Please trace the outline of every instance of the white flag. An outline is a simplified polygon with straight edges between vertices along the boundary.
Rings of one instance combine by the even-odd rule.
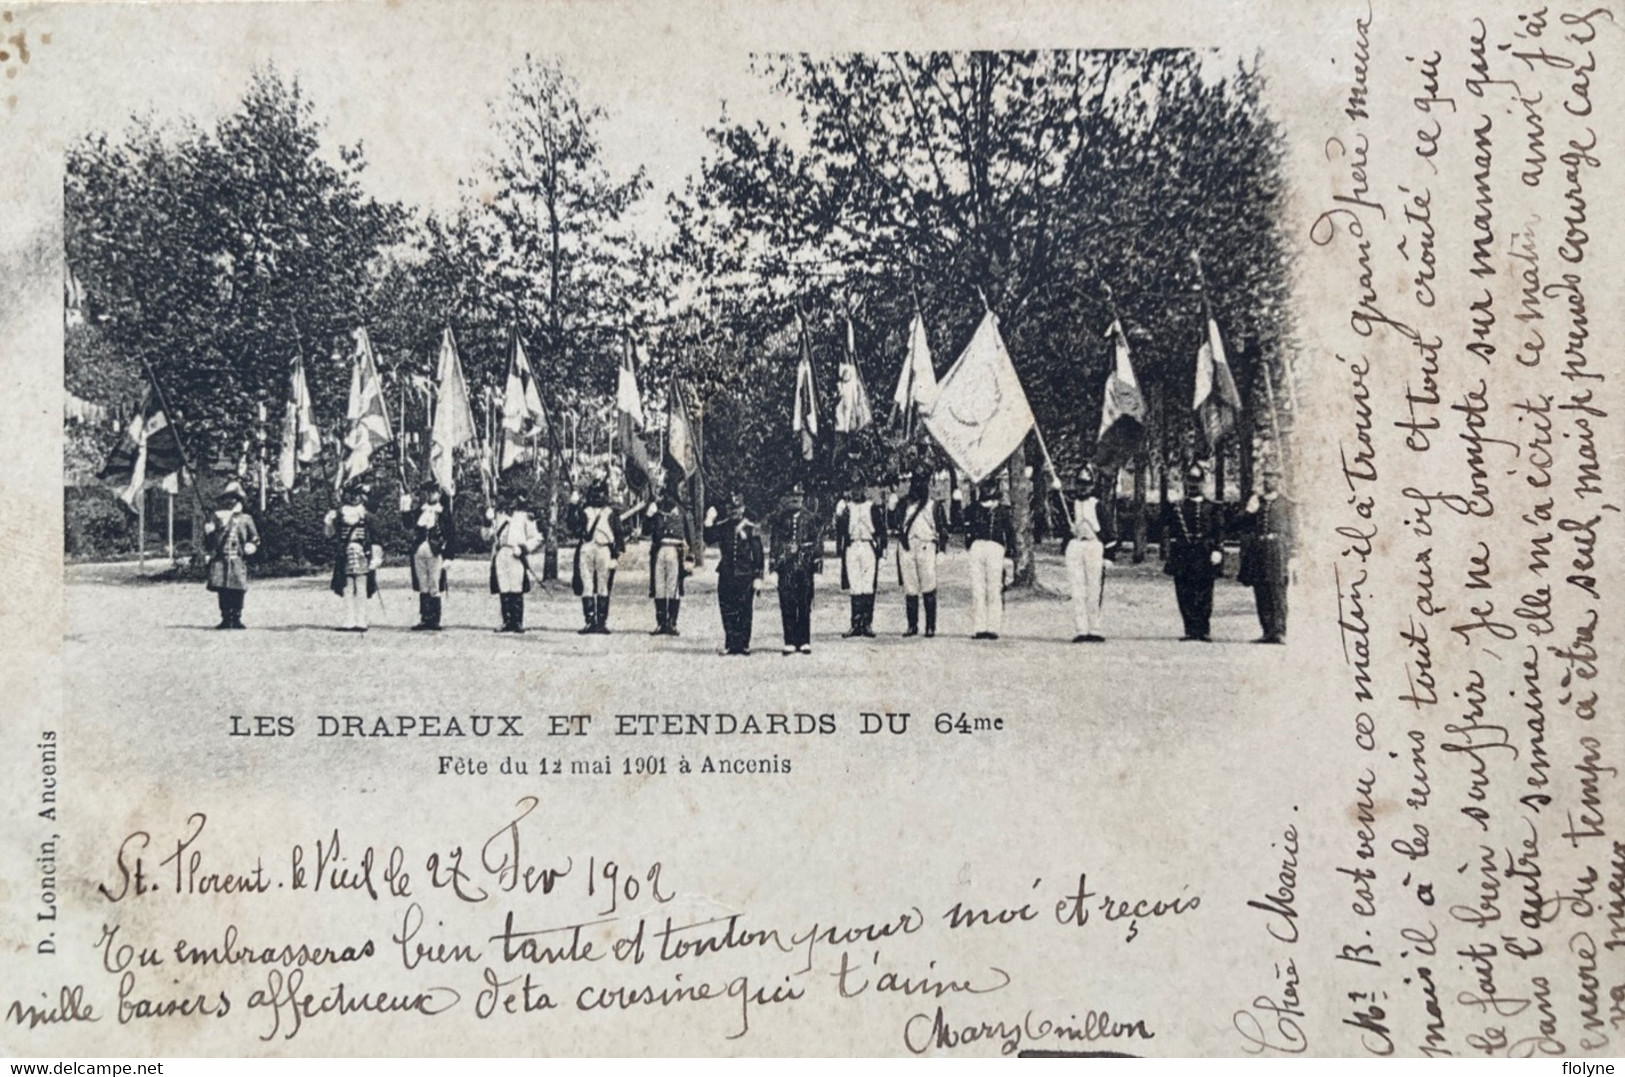
[[[503,444],[499,467],[504,470],[531,457],[534,441],[548,431],[547,418],[531,367],[516,333],[507,377],[502,407]]]
[[[979,482],[1000,467],[1020,445],[1036,422],[999,331],[996,316],[988,312],[967,347],[941,381],[933,405],[922,416],[928,430],[953,460],[975,482]]]
[[[916,312],[911,325],[907,353],[894,394],[894,403],[899,412],[906,412],[912,405],[917,405],[923,410],[930,410],[937,391],[937,384],[923,318]]]
[[[337,472],[336,487],[342,490],[347,483],[370,470],[372,453],[393,440],[382,384],[370,340],[365,327],[355,330],[356,347],[347,410],[347,432],[343,443],[349,452]]]
[[[436,382],[437,388],[431,428],[430,469],[438,485],[448,497],[455,495],[455,452],[477,438],[466,383],[451,331],[448,326],[444,332],[438,360]]]

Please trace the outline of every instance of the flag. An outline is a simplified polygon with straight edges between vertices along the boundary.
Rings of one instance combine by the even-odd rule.
[[[941,381],[933,405],[922,416],[928,430],[971,481],[979,483],[1007,460],[1036,423],[998,328],[997,320],[991,311],[987,313],[968,345]]]
[[[477,439],[477,429],[474,423],[466,382],[451,330],[448,326],[444,332],[437,363],[436,386],[429,455],[431,472],[440,488],[448,497],[455,496],[455,455],[458,450]]]
[[[1101,419],[1095,451],[1095,463],[1098,468],[1109,471],[1121,466],[1137,451],[1144,430],[1145,403],[1134,372],[1125,333],[1119,320],[1114,320],[1107,334],[1114,344],[1115,362],[1104,388]]]
[[[616,405],[619,413],[626,418],[633,429],[640,430],[646,425],[635,373],[633,345],[628,341],[625,348],[617,379]]]
[[[346,416],[347,424],[344,445],[348,452],[337,473],[335,485],[339,489],[370,470],[372,453],[393,440],[382,383],[369,337],[365,328],[355,330],[356,347]]]
[[[800,359],[796,370],[792,420],[792,428],[800,437],[803,458],[809,461],[813,459],[819,425],[815,387],[810,356],[803,329]]]
[[[916,312],[911,324],[907,353],[894,394],[895,412],[907,422],[910,408],[915,406],[928,411],[938,389],[922,314]]]
[[[180,472],[183,466],[183,458],[177,434],[149,385],[144,394],[139,411],[132,419],[97,476],[122,488],[119,497],[132,510],[136,509],[137,499],[146,483]]]
[[[278,477],[284,490],[291,490],[295,483],[300,465],[309,465],[321,457],[321,437],[315,421],[312,401],[308,388],[301,355],[296,353],[290,377],[289,393],[283,420],[282,445],[278,466]]]
[[[839,433],[849,434],[862,430],[872,422],[872,410],[868,395],[855,361],[854,325],[849,317],[846,321],[847,343],[846,353],[838,371],[838,393],[835,414],[835,430]]]
[[[547,416],[542,404],[533,371],[525,355],[519,336],[515,331],[502,406],[503,447],[500,456],[500,469],[504,470],[531,457],[534,452],[534,441],[548,431]]]
[[[1212,454],[1221,439],[1233,430],[1241,403],[1226,357],[1216,322],[1209,315],[1206,327],[1206,338],[1199,350],[1196,362],[1195,387],[1193,406],[1197,429],[1199,446],[1203,455]]]
[[[668,487],[674,487],[696,475],[700,468],[699,447],[686,399],[679,382],[674,377],[669,387],[665,459],[668,474],[667,481]]]

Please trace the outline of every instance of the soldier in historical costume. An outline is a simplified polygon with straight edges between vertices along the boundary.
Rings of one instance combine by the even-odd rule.
[[[1164,507],[1164,520],[1168,552],[1163,571],[1173,578],[1177,600],[1184,627],[1183,641],[1211,641],[1210,626],[1214,580],[1223,574],[1221,523],[1217,508],[1204,494],[1206,471],[1200,464],[1191,467],[1186,474],[1184,496],[1178,504]]]
[[[1003,589],[1006,578],[1012,576],[1015,535],[1011,511],[1002,501],[997,480],[984,480],[976,500],[967,511],[965,540],[969,553],[973,607],[973,639],[996,640],[1002,630],[1003,612]]]
[[[221,619],[217,629],[243,629],[242,612],[248,581],[246,558],[257,553],[259,538],[254,520],[244,510],[245,496],[241,486],[234,481],[219,494],[215,512],[205,521],[204,528],[208,554],[207,588],[216,593]]]
[[[1287,626],[1289,563],[1293,550],[1293,524],[1290,500],[1280,492],[1281,471],[1277,465],[1270,464],[1262,472],[1262,493],[1255,492],[1249,499],[1244,510],[1249,520],[1249,533],[1243,544],[1238,582],[1253,588],[1257,611],[1263,634],[1257,643],[1284,644]]]
[[[529,557],[543,546],[544,536],[524,507],[518,494],[512,491],[504,491],[499,495],[497,512],[487,511],[487,526],[482,529],[482,538],[489,542],[491,563],[489,579],[490,592],[498,595],[502,622],[498,633],[524,633],[524,601],[531,587]]]
[[[884,509],[870,499],[867,490],[860,482],[853,486],[849,498],[838,506],[835,517],[836,553],[842,567],[841,587],[849,593],[851,606],[849,629],[842,638],[874,637],[872,625],[880,563],[885,551],[887,536]]]
[[[608,483],[599,479],[589,487],[584,504],[573,504],[570,513],[570,529],[577,541],[572,578],[572,590],[582,601],[584,625],[579,634],[608,634],[607,624],[614,574],[625,545],[624,528],[618,512],[609,504]]]
[[[1099,494],[1099,481],[1092,466],[1084,466],[1078,473],[1075,485],[1069,495],[1071,503],[1068,522],[1070,533],[1065,550],[1065,561],[1076,626],[1075,643],[1103,641],[1101,610],[1103,598],[1105,552],[1113,542],[1109,517],[1103,508]]]
[[[919,634],[920,609],[923,603],[925,618],[925,637],[935,637],[937,620],[937,558],[946,549],[948,541],[948,517],[943,501],[933,494],[931,477],[923,470],[911,475],[908,494],[894,509],[893,524],[897,537],[899,574],[905,597],[906,623],[905,637]]]
[[[822,569],[822,528],[816,516],[805,504],[803,487],[798,483],[787,494],[772,521],[770,532],[770,565],[776,576],[783,634],[783,654],[810,653],[810,621],[814,590],[814,578]]]
[[[416,502],[409,493],[402,496],[402,516],[404,525],[411,529],[410,564],[412,587],[418,593],[419,622],[412,631],[437,631],[441,629],[443,601],[447,588],[446,562],[451,559],[451,514],[440,487],[433,479],[422,484]]]
[[[755,595],[760,589],[765,574],[766,558],[762,540],[755,523],[748,519],[743,495],[735,493],[728,500],[726,517],[718,521],[714,507],[707,511],[704,538],[718,547],[717,586],[718,604],[724,630],[724,655],[746,655],[750,653]]]
[[[381,549],[377,545],[374,520],[366,505],[368,487],[358,481],[345,488],[340,507],[328,512],[324,520],[324,532],[334,543],[334,566],[330,586],[332,591],[345,601],[345,623],[338,631],[364,632],[368,630],[367,601],[377,593],[376,572],[381,563]]]
[[[677,626],[685,580],[688,575],[694,547],[693,526],[689,515],[674,495],[667,491],[650,507],[649,534],[650,539],[649,568],[650,575],[649,590],[655,606],[657,624],[651,635],[680,635]]]

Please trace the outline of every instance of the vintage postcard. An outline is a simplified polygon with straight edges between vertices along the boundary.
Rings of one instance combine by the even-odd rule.
[[[0,539],[9,576],[0,593],[0,1051],[9,1056],[1611,1056],[1625,1038],[1625,724],[1621,722],[1622,316],[1625,11],[1593,2],[866,5],[854,2],[0,4]]]

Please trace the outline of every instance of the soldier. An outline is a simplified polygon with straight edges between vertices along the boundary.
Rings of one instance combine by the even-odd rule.
[[[1072,642],[1102,642],[1105,638],[1100,634],[1103,593],[1105,552],[1111,537],[1107,531],[1108,519],[1101,509],[1097,476],[1092,466],[1086,465],[1079,471],[1074,489],[1071,493],[1070,536],[1064,553],[1077,631]]]
[[[650,595],[655,604],[657,625],[650,635],[680,635],[677,626],[685,579],[688,575],[693,545],[693,528],[690,518],[674,495],[668,491],[649,507],[650,521]]]
[[[498,594],[502,624],[497,632],[524,634],[524,597],[531,587],[528,558],[543,545],[543,535],[521,503],[518,493],[504,490],[499,496],[497,512],[486,510],[487,526],[481,530],[482,537],[489,542],[491,563],[489,583],[491,593]]]
[[[714,507],[708,510],[705,525],[705,539],[718,545],[720,555],[717,570],[718,603],[725,634],[723,653],[729,655],[749,655],[752,630],[754,597],[761,587],[765,569],[765,555],[762,541],[755,524],[747,518],[744,497],[735,492],[729,497],[726,517],[718,523]]]
[[[607,622],[614,574],[625,543],[624,529],[619,515],[609,502],[607,481],[599,479],[588,488],[585,506],[571,506],[572,529],[577,540],[571,589],[581,597],[585,624],[578,634],[608,634]]]
[[[773,520],[771,530],[771,566],[776,575],[783,632],[783,654],[810,654],[810,620],[814,589],[814,576],[822,570],[822,531],[812,512],[804,505],[804,489],[798,482],[786,496]]]
[[[441,631],[443,597],[447,590],[446,562],[451,559],[451,516],[438,483],[431,479],[422,483],[416,505],[410,494],[402,494],[402,522],[412,530],[410,564],[412,587],[418,593],[419,621],[411,631]]]
[[[900,580],[904,590],[907,626],[904,636],[916,636],[919,632],[919,613],[923,602],[925,618],[925,636],[930,639],[936,635],[938,587],[936,561],[948,544],[948,518],[941,499],[933,495],[931,477],[924,471],[917,471],[911,477],[907,497],[895,508],[894,523],[897,538]]]
[[[999,486],[996,480],[987,480],[982,483],[977,502],[969,506],[965,540],[969,553],[973,607],[973,640],[997,640],[1002,627],[1004,579],[1013,574],[1013,556],[1015,544],[1013,521],[1009,508],[1002,503]]]
[[[331,590],[345,600],[346,622],[338,631],[366,632],[368,627],[366,602],[377,593],[376,572],[381,563],[381,548],[377,547],[373,518],[365,505],[368,489],[362,482],[353,482],[345,489],[340,508],[327,512],[324,522],[324,532],[335,544]]]
[[[853,485],[850,499],[842,502],[835,515],[836,553],[842,564],[841,587],[849,592],[851,605],[850,626],[843,638],[874,637],[872,623],[880,560],[884,555],[887,533],[883,508],[870,500],[866,489],[861,482]]]
[[[1262,473],[1262,494],[1254,493],[1245,505],[1245,512],[1250,519],[1250,533],[1243,545],[1238,583],[1253,587],[1257,612],[1263,633],[1257,643],[1284,644],[1287,625],[1288,565],[1293,549],[1292,517],[1289,499],[1282,496],[1279,488],[1281,473],[1278,465],[1269,464]]]
[[[207,588],[216,593],[221,620],[216,629],[243,629],[242,612],[248,579],[246,558],[257,553],[259,538],[254,520],[244,512],[244,491],[240,484],[232,481],[219,496],[215,513],[204,523],[208,553]]]
[[[1178,504],[1166,506],[1164,512],[1168,549],[1164,572],[1173,578],[1177,600],[1184,627],[1183,641],[1211,641],[1210,626],[1214,580],[1224,572],[1219,520],[1216,507],[1204,497],[1205,469],[1198,463],[1187,471],[1183,500]]]

